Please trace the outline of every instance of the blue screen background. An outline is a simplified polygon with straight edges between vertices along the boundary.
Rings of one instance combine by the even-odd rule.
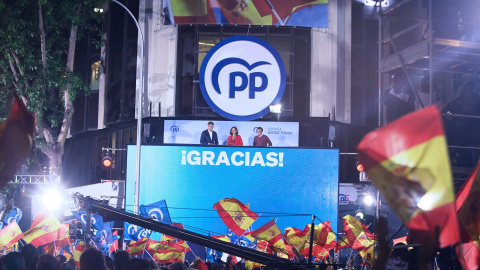
[[[253,223],[252,228],[256,229],[272,219],[276,220],[277,224],[282,231],[287,227],[291,226],[301,229],[311,222],[311,216],[287,215],[270,213],[314,214],[323,221],[331,221],[332,229],[337,232],[338,194],[338,169],[339,151],[335,149],[264,148],[232,147],[213,147],[169,145],[157,146],[144,145],[141,150],[140,191],[140,204],[148,204],[165,199],[173,222],[183,223],[187,229],[207,235],[209,230],[213,234],[226,234],[228,229],[213,208],[213,204],[224,198],[236,198],[245,204],[250,203],[250,209],[261,216]],[[270,152],[284,152],[283,167],[256,166],[252,167],[218,165],[181,165],[182,151],[193,151],[211,151],[217,155],[222,151],[226,151],[228,155],[236,151],[249,151],[252,158],[255,152],[261,152],[265,155]],[[127,211],[133,211],[134,201],[136,146],[131,144],[127,149],[126,206]]]

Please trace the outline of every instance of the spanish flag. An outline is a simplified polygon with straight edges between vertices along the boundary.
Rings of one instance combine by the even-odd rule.
[[[2,187],[13,178],[27,158],[30,153],[33,141],[35,130],[35,116],[28,111],[26,107],[18,96],[14,94],[14,102],[7,120],[0,122],[0,188]]]
[[[80,241],[75,248],[75,249],[73,253],[73,258],[78,269],[79,267],[80,269],[80,259],[81,255],[87,248],[85,246],[83,241]]]
[[[355,250],[360,251],[373,244],[374,244],[375,236],[368,230],[366,225],[363,224],[351,215],[347,215],[343,217],[344,223],[344,229],[345,235],[349,243]]]
[[[225,235],[221,235],[219,236],[213,236],[211,237],[225,242],[231,243],[231,239],[227,236]]]
[[[252,230],[251,236],[259,240],[263,240],[268,242],[269,248],[270,246],[272,250],[281,252],[286,253],[286,250],[285,245],[283,239],[283,235],[273,219],[272,220],[268,222],[259,228],[253,231]]]
[[[374,263],[376,259],[374,249],[374,244],[372,244],[370,245],[359,252],[360,255],[363,261],[362,266],[367,265],[372,266]]]
[[[337,252],[342,249],[348,247],[349,247],[348,240],[345,235],[345,237],[344,237],[339,241],[335,247],[334,251]]]
[[[440,113],[434,105],[430,107],[411,113],[381,128],[366,135],[358,146],[359,159],[364,164],[371,179],[400,219],[413,232],[423,232],[423,235],[434,230],[437,225],[440,229],[440,246],[445,247],[457,243],[459,239],[457,215],[456,213],[450,164]]]
[[[23,236],[22,232],[15,220],[14,220],[1,230],[0,231],[0,250],[4,248],[9,248],[14,244],[18,242],[18,240],[22,238]]]
[[[56,216],[44,210],[39,213],[35,218],[29,230],[25,233],[23,238],[26,242],[35,246],[36,247],[58,240],[62,239],[66,234],[61,224]]]
[[[303,230],[303,231],[293,227],[287,227],[285,230],[284,237],[290,245],[299,245],[303,242],[309,240],[310,232],[309,228]]]
[[[328,251],[336,246],[336,236],[331,227],[330,222],[331,221],[327,221],[315,226],[314,227],[314,244],[321,246],[323,248]],[[305,230],[310,229],[310,225],[306,225]]]
[[[184,260],[185,253],[177,250],[171,249],[169,250],[162,250],[157,252],[153,255],[154,259],[155,259],[161,263],[168,263],[179,262],[183,262]]]
[[[258,215],[252,211],[246,206],[235,198],[227,198],[219,201],[220,202],[215,203],[213,208],[217,210],[217,214],[218,213],[222,220],[231,231],[240,236],[249,228],[258,217]]]
[[[135,242],[135,241],[130,242],[130,243],[131,244],[127,245],[130,249],[129,254],[133,256],[134,255],[139,255],[143,254],[144,251],[149,240],[149,238],[143,237],[143,238]]]
[[[480,267],[480,204],[479,200],[480,196],[480,175],[478,171],[479,166],[477,162],[477,166],[475,167],[473,172],[457,194],[456,204],[461,230],[461,243],[459,247],[457,247],[457,253],[460,261],[466,270],[477,269]]]
[[[185,247],[177,243],[172,242],[168,241],[158,241],[150,240],[147,245],[146,249],[149,253],[153,254],[159,251],[167,250],[171,250],[184,251]]]

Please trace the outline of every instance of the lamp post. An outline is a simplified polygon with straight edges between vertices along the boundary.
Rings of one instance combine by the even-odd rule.
[[[139,34],[141,38],[141,42],[140,73],[140,85],[138,94],[137,99],[137,124],[136,147],[136,165],[135,176],[134,209],[134,213],[138,215],[139,208],[140,174],[141,135],[142,109],[143,90],[144,82],[144,37],[138,22],[135,17],[126,6],[116,0],[112,0],[112,2],[116,3],[122,7],[130,16],[134,21],[138,30]]]

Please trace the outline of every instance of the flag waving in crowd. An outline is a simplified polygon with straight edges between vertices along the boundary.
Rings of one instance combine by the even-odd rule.
[[[19,239],[23,237],[22,231],[21,230],[16,222],[17,221],[14,221],[10,223],[0,231],[0,250],[4,248],[10,248],[13,244],[17,243]]]
[[[214,208],[217,212],[226,226],[236,234],[240,236],[249,228],[258,217],[258,215],[252,211],[246,206],[235,198],[225,198],[214,204]]]
[[[32,244],[36,247],[42,245],[47,244],[53,241],[60,239],[65,236],[65,232],[61,224],[55,215],[48,211],[44,210],[38,214],[33,221],[31,226],[29,230],[24,233],[24,240],[28,243]]]
[[[478,269],[480,266],[480,206],[479,200],[480,196],[480,174],[478,171],[479,166],[478,162],[472,173],[458,193],[456,201],[456,206],[460,223],[461,231],[461,243],[457,248],[457,253],[460,260],[464,267],[469,270]]]
[[[445,137],[440,114],[435,105],[422,110],[411,113],[381,128],[366,135],[358,146],[358,153],[360,161],[364,164],[370,177],[396,214],[410,230],[420,232],[425,235],[433,231],[437,225],[440,229],[440,246],[445,247],[459,242],[458,224],[455,207],[452,178]]]

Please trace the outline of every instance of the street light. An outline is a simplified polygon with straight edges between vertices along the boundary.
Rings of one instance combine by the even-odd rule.
[[[126,10],[126,11],[134,21],[135,23],[141,38],[141,47],[140,68],[140,84],[139,91],[137,99],[137,125],[136,148],[136,171],[135,176],[134,209],[134,214],[139,214],[139,200],[140,178],[140,157],[141,149],[140,151],[141,141],[141,132],[142,124],[141,126],[142,116],[142,101],[143,97],[144,75],[144,37],[138,22],[135,17],[126,6],[116,0],[112,0],[112,2],[116,3]]]

